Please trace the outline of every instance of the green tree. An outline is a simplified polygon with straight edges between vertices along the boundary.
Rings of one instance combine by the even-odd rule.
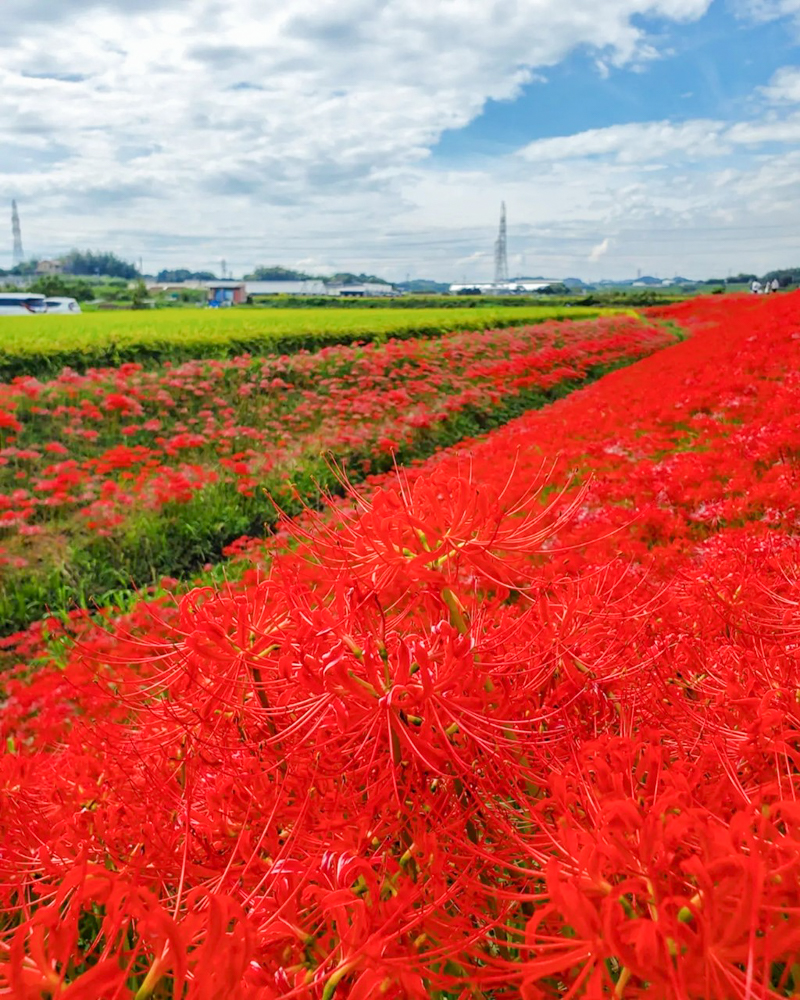
[[[143,280],[139,279],[134,288],[131,300],[133,309],[144,309],[147,305],[147,289]]]
[[[770,271],[765,275],[763,280],[771,282],[773,279],[777,279],[780,287],[788,287],[792,285],[800,283],[800,268],[788,268]]]
[[[51,297],[57,296],[74,298],[78,301],[92,301],[95,297],[94,290],[88,282],[80,280],[68,280],[60,275],[51,275],[38,278],[28,286],[28,290]]]
[[[390,283],[379,277],[363,273],[357,274],[349,272],[342,272],[334,274],[329,280],[340,283],[374,283],[387,285]]]
[[[60,259],[65,273],[75,275],[99,275],[122,278],[130,280],[140,277],[139,272],[135,265],[122,260],[113,253],[107,252],[78,251],[74,249]]]
[[[185,269],[179,269],[175,270],[162,270],[157,273],[156,280],[160,283],[180,283],[191,280],[202,281],[210,281],[216,279],[216,275],[208,271],[192,271]]]
[[[286,268],[277,266],[259,266],[251,273],[244,276],[245,280],[261,281],[274,280],[307,280],[312,278],[313,276],[301,271]]]
[[[35,274],[37,266],[39,262],[38,258],[35,258],[16,265],[7,272],[9,275],[20,276]]]

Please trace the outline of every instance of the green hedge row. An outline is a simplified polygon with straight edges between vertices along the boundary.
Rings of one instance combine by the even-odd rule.
[[[458,330],[480,330],[530,324],[549,320],[595,318],[604,310],[593,308],[516,308],[377,310],[367,312],[350,309],[265,310],[241,307],[227,310],[159,310],[125,313],[94,313],[77,316],[0,317],[0,381],[26,375],[50,378],[67,366],[77,371],[136,362],[152,367],[167,362],[177,363],[199,358],[226,358],[244,354],[287,354],[356,342],[436,337]]]
[[[572,307],[577,304],[572,296],[513,295],[509,296],[425,294],[400,296],[395,298],[385,297],[343,297],[281,294],[277,295],[252,295],[253,304],[263,308],[289,309],[320,308],[357,310],[384,309],[404,310],[421,308],[454,309],[498,307],[503,308],[537,308]]]

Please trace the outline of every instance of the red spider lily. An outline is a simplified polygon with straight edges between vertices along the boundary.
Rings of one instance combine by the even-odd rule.
[[[9,742],[0,767],[0,985],[8,996],[144,997],[253,998],[583,998],[718,1000],[792,997],[800,990],[800,870],[797,493],[795,412],[800,383],[790,375],[800,352],[794,296],[759,301],[698,300],[665,313],[697,329],[695,337],[476,442],[371,482],[321,515],[308,512],[266,545],[236,544],[251,567],[237,582],[142,601],[127,612],[48,621],[2,644],[15,669],[4,678],[0,733]],[[221,367],[199,365],[164,376],[165,411],[186,407],[186,427],[166,433],[192,435],[190,392],[221,393]],[[273,362],[310,421],[316,360],[305,358],[292,371]],[[514,348],[514,378],[527,379],[541,360]],[[250,401],[261,388],[249,362],[236,368]],[[135,370],[96,391],[130,393]],[[255,456],[231,447],[227,457],[251,470]],[[82,391],[81,376],[62,377],[59,392]],[[414,378],[411,347],[392,356]],[[555,355],[545,375],[580,364]],[[408,406],[405,383],[390,404]]]
[[[230,899],[192,892],[182,902],[183,918],[177,923],[148,891],[136,888],[112,872],[80,865],[65,875],[51,901],[37,907],[30,918],[13,930],[5,963],[0,962],[0,995],[34,999],[45,995],[69,998],[110,998],[127,994],[126,985],[141,969],[144,978],[136,996],[151,997],[166,976],[170,981],[172,994],[211,1000],[236,989],[248,969],[253,943],[252,933],[240,910]]]
[[[48,437],[44,450],[16,447],[16,463],[26,456],[37,483],[36,517],[46,522],[48,532],[67,531],[75,514],[87,516],[99,532],[124,525],[132,510],[189,502],[196,491],[218,482],[246,497],[255,496],[274,471],[285,474],[324,448],[344,458],[351,454],[380,456],[418,441],[419,432],[469,408],[496,403],[510,393],[547,388],[591,373],[599,367],[632,360],[670,342],[665,331],[622,316],[587,324],[549,324],[517,330],[451,335],[436,341],[393,341],[383,345],[345,347],[281,358],[191,362],[152,373],[135,364],[77,374],[68,370],[46,384],[22,379],[0,388],[0,424],[32,443]],[[40,465],[46,454],[70,455],[72,482]],[[91,502],[111,484],[127,478],[132,487],[104,509]],[[174,459],[184,455],[193,482],[184,489],[174,481]],[[15,464],[0,470],[0,503],[10,495],[10,476],[23,473]],[[525,378],[511,380],[510,373],[527,372]],[[564,345],[556,349],[549,346],[556,338]],[[239,457],[227,460],[227,449]]]

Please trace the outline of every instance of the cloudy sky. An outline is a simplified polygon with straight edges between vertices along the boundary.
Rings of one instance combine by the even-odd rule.
[[[800,264],[800,0],[392,0],[3,0],[4,26],[0,38],[0,201],[19,201],[26,255],[50,256],[74,247],[113,250],[128,259],[143,259],[146,271],[182,266],[218,270],[221,258],[239,275],[259,263],[279,263],[312,271],[367,270],[397,280],[407,276],[459,281],[492,278],[492,248],[502,199],[508,206],[511,273],[592,279],[647,273],[700,277]],[[0,248],[0,266],[11,265],[11,224]]]

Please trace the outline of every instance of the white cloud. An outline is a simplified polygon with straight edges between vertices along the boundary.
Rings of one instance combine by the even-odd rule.
[[[585,131],[568,136],[536,140],[514,154],[529,163],[545,166],[572,160],[591,160],[604,159],[619,165],[638,164],[643,169],[658,168],[668,164],[695,162],[729,156],[746,147],[774,144],[792,145],[800,142],[800,112],[783,114],[773,109],[766,117],[751,121],[730,123],[705,119],[698,119],[677,123],[666,121],[617,125]],[[778,72],[769,87],[761,89],[788,96],[794,86],[800,86],[800,74],[793,66],[788,73]]]
[[[283,6],[251,0],[198,0],[190,5],[178,0],[73,0],[7,0],[0,78],[0,146],[15,153],[0,160],[0,199],[20,198],[29,246],[53,253],[73,243],[110,244],[130,256],[194,244],[204,255],[238,253],[243,265],[263,255],[284,257],[303,235],[300,257],[316,254],[315,235],[325,260],[346,243],[342,230],[363,228],[365,237],[404,212],[399,195],[445,129],[464,127],[490,99],[512,99],[523,84],[579,46],[590,46],[609,64],[633,63],[652,55],[652,46],[633,18],[644,13],[680,21],[701,17],[711,0],[607,0],[598,19],[594,0],[448,0],[439,4],[423,0],[337,0],[296,0]]]
[[[679,274],[701,277],[748,270],[764,271],[800,259],[800,151],[798,147],[798,122],[791,114],[785,119],[752,123],[685,123],[687,128],[665,133],[658,122],[620,127],[567,137],[557,156],[553,145],[491,164],[482,174],[451,172],[417,181],[414,192],[419,207],[408,219],[421,227],[433,213],[455,226],[459,206],[481,203],[483,191],[502,191],[509,208],[509,252],[525,252],[528,273],[580,277],[590,260],[594,277],[630,276],[638,269],[664,278]],[[489,246],[496,224],[496,203],[484,206],[482,235],[463,232],[463,240]],[[696,143],[685,138],[708,133],[716,137],[714,155],[698,156]],[[490,277],[490,267],[486,264],[469,278]],[[672,135],[673,142],[652,143],[653,135]]]
[[[612,156],[620,163],[640,163],[656,161],[674,155],[700,157],[719,155],[730,149],[722,140],[723,123],[707,120],[693,120],[677,124],[668,121],[617,125],[605,128],[589,130],[569,136],[538,140],[521,149],[517,155],[532,163],[558,162],[567,159],[601,156]]]
[[[800,104],[800,66],[787,66],[779,69],[773,76],[769,84],[761,89],[761,93],[771,102],[776,104],[791,103]]]
[[[429,153],[444,130],[465,126],[490,99],[507,100],[578,46],[588,47],[605,67],[644,65],[656,52],[640,26],[641,14],[686,21],[702,16],[711,0],[606,0],[598,17],[596,0],[336,0],[295,0],[285,6],[249,0],[121,0],[57,2],[53,0],[5,0],[6,22],[0,41],[0,201],[20,200],[27,250],[50,254],[78,245],[113,249],[132,259],[144,254],[146,266],[211,266],[222,257],[239,273],[258,263],[283,263],[313,270],[344,269],[448,278],[463,267],[471,280],[490,276],[499,202],[509,200],[510,253],[522,255],[528,274],[574,275],[591,256],[596,268],[626,274],[632,265],[669,272],[684,267],[703,273],[747,244],[757,256],[781,251],[777,228],[800,232],[798,176],[792,145],[798,143],[800,125],[788,103],[795,92],[791,66],[774,77],[765,93],[775,112],[754,122],[691,121],[626,124],[536,142],[483,168],[443,171]],[[779,143],[787,152],[762,160],[764,145]]]
[[[795,113],[782,117],[774,113],[759,121],[737,123],[728,128],[726,135],[730,142],[744,146],[755,146],[773,143],[791,145],[797,144],[800,140],[800,113]]]
[[[468,255],[457,259],[454,263],[456,267],[470,266],[476,264],[483,264],[493,260],[493,255],[486,251],[476,251]]]
[[[800,0],[736,0],[735,7],[740,16],[756,21],[765,21],[776,20],[783,17],[800,17]]]
[[[598,261],[607,254],[611,245],[611,239],[607,237],[592,248],[588,256],[589,261],[594,262]]]

